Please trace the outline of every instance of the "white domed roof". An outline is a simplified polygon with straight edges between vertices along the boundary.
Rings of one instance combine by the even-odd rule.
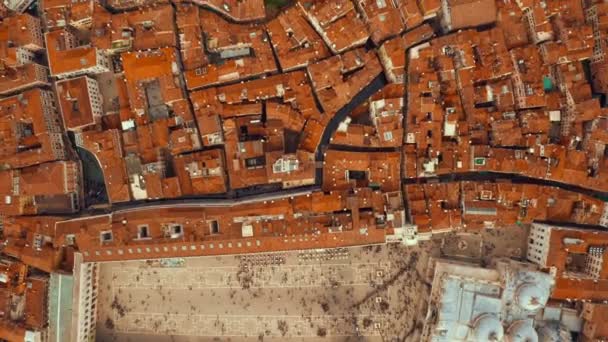
[[[509,327],[507,335],[508,335],[508,342],[538,342],[538,335],[533,326],[531,322],[523,321],[516,321]]]
[[[483,314],[476,319],[474,325],[473,334],[476,341],[502,341],[504,334],[504,329],[499,319],[495,316],[491,314]]]
[[[537,310],[545,306],[549,296],[548,290],[540,287],[532,283],[524,283],[517,288],[516,296],[516,300],[519,306],[526,310],[533,311]]]

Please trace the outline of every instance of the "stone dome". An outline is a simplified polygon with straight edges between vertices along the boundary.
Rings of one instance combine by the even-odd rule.
[[[540,287],[535,284],[531,283],[524,283],[517,288],[515,298],[519,306],[526,310],[531,311],[535,311],[545,306],[549,296],[548,290]]]
[[[477,318],[474,323],[473,334],[475,341],[502,341],[504,334],[504,329],[499,319],[495,315],[491,314],[483,314]]]
[[[539,340],[538,335],[531,322],[522,320],[512,323],[507,332],[507,342],[538,342]]]

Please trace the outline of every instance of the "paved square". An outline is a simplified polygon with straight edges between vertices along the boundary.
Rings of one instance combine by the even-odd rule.
[[[424,247],[407,248],[400,246],[369,246],[349,249],[302,251],[241,256],[203,257],[198,258],[112,263],[102,264],[100,268],[100,286],[98,310],[98,341],[205,341],[217,339],[236,341],[279,341],[289,338],[293,340],[344,340],[350,337],[363,337],[367,341],[380,341],[401,338],[410,332],[416,319],[425,314],[422,291],[429,291],[421,276],[429,258]]]

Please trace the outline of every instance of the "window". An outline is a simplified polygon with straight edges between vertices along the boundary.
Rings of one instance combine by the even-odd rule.
[[[151,30],[154,26],[154,22],[150,20],[146,20],[148,21],[144,21],[141,23],[144,30]]]
[[[210,233],[213,234],[219,234],[219,224],[217,220],[213,220],[209,222]]]
[[[33,245],[34,249],[35,249],[39,251],[42,249],[43,239],[42,235],[39,234],[35,234],[34,237]]]
[[[279,173],[283,172],[283,166],[282,159],[279,159],[273,166],[273,172],[275,173]]]
[[[139,226],[138,227],[138,239],[145,239],[150,238],[149,227],[148,225],[141,225]]]
[[[170,237],[174,239],[183,236],[183,226],[179,224],[171,224],[169,228],[170,233]]]
[[[72,111],[75,112],[80,112],[80,108],[79,101],[77,100],[72,100],[71,103]]]
[[[362,180],[367,179],[367,173],[366,171],[348,170],[347,171],[347,178],[350,180]]]
[[[486,159],[482,157],[478,157],[474,158],[474,165],[477,166],[484,166],[486,163]]]
[[[103,243],[107,242],[111,242],[113,239],[113,235],[112,231],[103,231],[105,232],[101,232],[100,237],[101,242]]]

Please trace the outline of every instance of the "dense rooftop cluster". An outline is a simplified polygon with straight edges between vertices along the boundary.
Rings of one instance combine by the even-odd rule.
[[[9,0],[0,5],[0,227],[3,258],[0,277],[0,339],[38,333],[46,326],[38,308],[50,280],[39,272],[71,272],[80,261],[93,262],[338,247],[394,242],[410,245],[448,231],[471,233],[540,221],[608,228],[608,111],[604,108],[608,82],[605,55],[608,9],[605,2],[469,0],[325,0],[296,2],[267,19],[263,0],[127,0],[99,2],[92,0],[44,0],[31,7],[32,0]],[[568,287],[578,286],[560,269],[564,253],[555,250],[542,263],[530,256],[543,270],[558,268],[554,298],[572,300]],[[557,228],[537,234],[582,234],[576,248],[594,258],[608,243],[604,232],[590,237],[574,228]],[[576,276],[600,284],[576,299],[605,300],[608,289],[608,261],[599,272]],[[7,316],[5,308],[23,300],[27,310]]]
[[[480,182],[468,181],[440,183],[408,184],[404,186],[405,195],[408,203],[412,220],[421,236],[429,236],[435,233],[456,230],[476,232],[484,228],[493,228],[530,223],[536,221],[569,222],[592,225],[604,225],[602,218],[606,209],[604,201],[562,189],[532,184],[513,183],[507,180],[502,180],[495,182]]]
[[[591,35],[577,35],[578,42],[570,49],[552,41],[535,44],[520,44],[511,48],[507,46],[504,36],[511,34],[505,29],[498,27],[480,32],[469,30],[445,36],[410,50],[409,55],[405,154],[406,158],[405,173],[408,178],[425,177],[451,173],[462,173],[474,171],[490,171],[525,175],[530,177],[553,180],[605,191],[608,186],[605,152],[606,136],[606,118],[599,99],[592,97],[592,90],[585,77],[584,60],[591,57],[592,44]],[[561,54],[554,49],[564,50]]]
[[[47,326],[48,318],[47,308],[48,300],[49,276],[19,261],[3,259],[0,263],[0,271],[2,275],[2,281],[4,286],[0,288],[0,305],[3,309],[3,319],[0,323],[0,335],[4,339],[10,341],[22,341],[26,338],[33,340],[42,338],[40,332]]]

